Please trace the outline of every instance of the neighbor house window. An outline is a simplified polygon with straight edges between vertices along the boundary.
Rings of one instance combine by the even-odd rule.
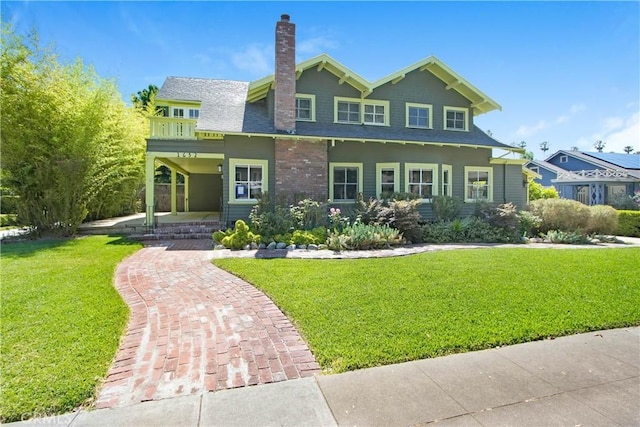
[[[531,166],[533,167],[529,167],[530,170],[536,173],[539,173],[539,167],[535,166]]]
[[[296,94],[295,104],[296,120],[301,121],[315,121],[315,95],[307,94]]]
[[[467,114],[468,110],[466,108],[450,107],[444,107],[444,120],[445,118],[444,128],[448,130],[457,130],[464,131],[468,130],[467,118]]]
[[[335,202],[352,202],[356,200],[358,193],[362,193],[363,170],[362,163],[330,163],[330,199]]]
[[[567,163],[568,161],[568,156],[566,155],[561,155],[559,158],[559,162],[562,163]]]
[[[487,167],[465,167],[465,202],[487,201],[492,202],[493,200],[493,168]]]
[[[423,128],[427,129],[431,128],[432,118],[432,105],[423,104],[407,103],[406,106],[406,127],[417,128]]]
[[[382,198],[386,198],[395,192],[399,192],[399,163],[376,163],[376,186],[377,194]]]
[[[443,164],[442,167],[442,195],[452,197],[452,166]]]
[[[389,125],[389,101],[373,100],[362,100],[354,98],[347,98],[335,97],[335,111],[334,122],[339,123],[378,125]]]
[[[419,164],[409,163],[405,165],[405,178],[406,192],[410,193],[417,196],[425,201],[430,201],[433,196],[438,194],[438,166],[435,164]]]
[[[229,166],[232,176],[230,180],[230,202],[240,203],[247,202],[255,203],[261,194],[267,190],[268,184],[267,182],[268,178],[268,161],[264,160],[244,159],[229,159]]]

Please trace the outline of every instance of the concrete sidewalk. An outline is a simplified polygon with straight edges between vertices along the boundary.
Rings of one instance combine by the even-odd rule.
[[[493,349],[361,370],[343,374],[319,376],[143,403],[112,409],[86,411],[12,424],[16,426],[54,425],[78,427],[87,426],[322,426],[339,425],[390,426],[413,426],[436,422],[440,425],[488,426],[507,425],[577,425],[640,426],[640,327],[595,332]]]

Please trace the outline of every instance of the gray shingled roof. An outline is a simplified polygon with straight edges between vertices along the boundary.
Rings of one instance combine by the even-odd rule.
[[[527,163],[527,167],[531,164],[538,165],[536,166],[542,167],[548,170],[556,173],[561,172],[566,172],[566,170],[562,168],[552,164],[546,161],[540,160],[531,160]]]
[[[249,82],[195,78],[168,77],[158,92],[157,99],[172,100],[201,101],[200,114],[196,128],[198,130],[225,133],[243,133],[276,134],[273,123],[269,118],[265,101],[250,103],[246,102]],[[335,139],[373,139],[378,140],[445,143],[513,149],[510,145],[503,144],[490,137],[474,125],[470,132],[460,132],[388,127],[364,126],[329,123],[319,123],[297,122],[296,126],[297,134],[303,136],[314,136]]]

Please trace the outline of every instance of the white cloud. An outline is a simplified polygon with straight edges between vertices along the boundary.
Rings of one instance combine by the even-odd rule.
[[[296,45],[296,53],[307,55],[314,55],[319,54],[331,49],[335,49],[339,47],[338,42],[330,37],[326,36],[320,36],[304,40],[298,41]]]
[[[603,139],[606,143],[605,151],[613,151],[622,153],[624,148],[625,147],[631,145],[636,151],[640,149],[640,114],[636,112],[624,120],[622,125],[612,132],[606,135]]]
[[[231,55],[231,60],[235,67],[241,70],[250,72],[256,75],[265,75],[273,73],[274,68],[273,63],[274,50],[273,46],[260,43],[255,43],[245,47],[242,51],[236,52]]]
[[[209,55],[201,53],[198,53],[194,54],[194,59],[201,63],[202,65],[208,64],[211,62],[211,58]]]
[[[583,111],[587,108],[585,104],[574,104],[570,106],[568,113],[562,114],[551,120],[540,120],[534,125],[522,125],[516,130],[515,135],[522,138],[530,137],[540,132],[553,126],[562,124],[567,122],[574,116]]]
[[[570,110],[569,110],[572,115],[583,111],[586,110],[586,105],[584,104],[573,104],[570,108]]]
[[[516,132],[516,136],[521,137],[529,137],[549,127],[549,123],[544,120],[540,120],[538,123],[532,126],[522,125],[518,128]]]
[[[640,150],[640,114],[636,112],[626,117],[609,117],[602,121],[601,129],[588,137],[581,137],[576,141],[576,145],[580,150],[587,151],[595,151],[594,144],[596,141],[601,140],[605,142],[604,152],[610,152],[623,153],[626,146],[630,146],[634,147],[635,151]]]

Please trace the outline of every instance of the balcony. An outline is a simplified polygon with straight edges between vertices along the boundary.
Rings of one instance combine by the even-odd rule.
[[[151,131],[151,138],[158,139],[195,139],[195,129],[197,120],[195,119],[160,117],[153,117],[150,119]]]
[[[557,177],[557,181],[590,181],[603,180],[601,181],[618,180],[628,178],[628,172],[621,170],[611,170],[613,169],[601,170],[598,169],[594,170],[570,171],[562,172],[558,172]]]

